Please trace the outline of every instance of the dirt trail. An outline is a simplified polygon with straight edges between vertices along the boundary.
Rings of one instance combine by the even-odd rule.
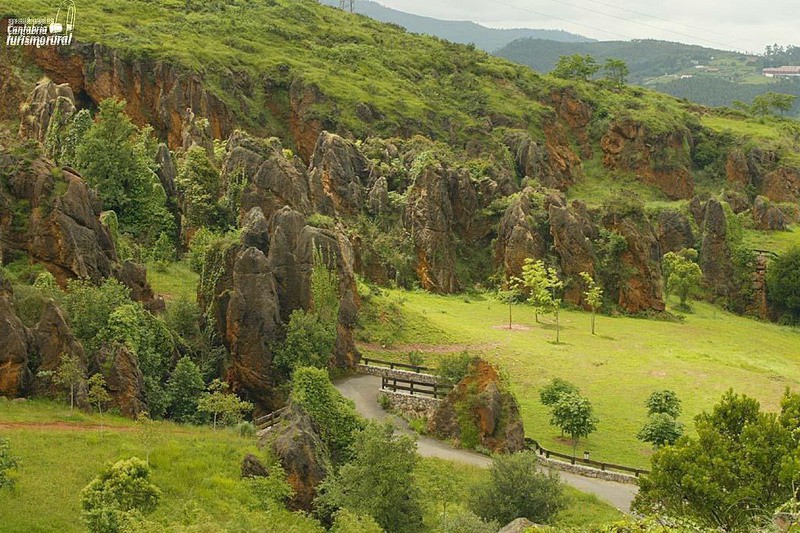
[[[381,352],[408,352],[417,351],[425,353],[433,353],[437,354],[454,353],[464,351],[475,351],[492,349],[500,346],[500,343],[468,344],[430,344],[414,343],[386,346],[375,343],[357,343],[358,348]]]
[[[58,430],[85,431],[103,430],[106,431],[122,431],[124,432],[137,430],[137,428],[129,426],[117,426],[93,424],[88,424],[61,422],[0,422],[0,430],[27,429]]]

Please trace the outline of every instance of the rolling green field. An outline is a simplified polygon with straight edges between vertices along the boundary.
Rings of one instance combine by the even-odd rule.
[[[245,454],[253,453],[267,459],[264,452],[257,449],[255,437],[241,437],[232,429],[215,429],[154,421],[154,442],[148,446],[136,424],[129,419],[104,415],[101,430],[99,417],[77,411],[70,413],[68,406],[47,401],[13,402],[0,398],[0,436],[10,438],[12,452],[21,461],[15,476],[17,483],[13,490],[0,492],[0,530],[9,533],[56,531],[60,533],[85,530],[80,518],[80,492],[105,464],[134,456],[144,459],[149,446],[153,481],[163,492],[160,506],[147,518],[167,530],[183,525],[191,531],[212,531],[323,532],[318,523],[301,514],[278,509],[264,510],[240,478],[240,463]],[[448,512],[463,506],[472,485],[486,481],[487,471],[479,468],[435,459],[422,459],[417,474],[425,505],[425,520],[432,530],[439,520],[442,504],[434,495],[432,471],[458,479],[458,490],[448,496]],[[559,516],[557,523],[563,527],[579,527],[618,520],[621,513],[594,497],[566,487],[568,506]]]
[[[521,304],[513,308],[513,322],[524,327],[508,331],[508,306],[488,296],[439,296],[418,292],[386,291],[382,296],[374,296],[366,305],[395,309],[384,313],[365,313],[364,328],[359,334],[364,354],[378,358],[406,359],[408,350],[422,350],[426,363],[435,365],[437,358],[465,349],[488,357],[506,370],[520,404],[527,435],[536,438],[545,447],[571,453],[571,444],[549,425],[549,411],[538,401],[539,389],[555,376],[574,382],[593,403],[600,420],[597,431],[579,445],[579,451],[588,450],[594,459],[644,467],[648,466],[651,448],[635,438],[646,419],[645,399],[654,389],[673,388],[683,401],[684,412],[680,419],[693,432],[693,416],[712,407],[729,387],[756,398],[768,409],[776,409],[785,388],[800,385],[800,331],[735,316],[705,303],[692,303],[694,312],[678,322],[602,316],[597,317],[597,335],[590,335],[590,315],[584,312],[566,311],[561,312],[561,344],[554,344],[555,334],[552,316],[540,317],[541,324],[535,323],[533,309]]]

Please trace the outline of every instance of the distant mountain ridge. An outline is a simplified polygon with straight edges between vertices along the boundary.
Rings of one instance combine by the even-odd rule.
[[[370,0],[356,0],[354,6],[356,12],[370,17],[378,21],[396,24],[405,28],[410,32],[431,35],[457,43],[466,44],[473,43],[476,47],[489,52],[493,52],[518,39],[532,38],[539,39],[546,39],[559,42],[594,42],[596,40],[562,30],[519,28],[490,28],[471,21],[450,21],[412,14],[390,8]],[[339,0],[319,0],[322,5],[339,6]]]

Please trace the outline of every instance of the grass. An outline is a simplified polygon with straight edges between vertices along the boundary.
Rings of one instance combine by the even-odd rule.
[[[788,227],[788,231],[770,231],[748,230],[744,230],[744,244],[748,247],[753,249],[768,250],[779,254],[785,252],[794,247],[800,247],[800,228],[797,224]]]
[[[404,298],[403,310],[408,314],[426,317],[431,331],[442,331],[441,344],[459,343],[452,350],[468,349],[499,364],[507,371],[519,401],[526,433],[548,448],[571,454],[571,443],[550,426],[548,410],[538,401],[539,389],[555,376],[574,382],[593,403],[600,420],[598,431],[579,443],[578,451],[589,450],[594,459],[642,467],[648,467],[651,448],[635,438],[646,419],[645,400],[654,389],[669,388],[675,390],[683,402],[684,412],[680,419],[693,431],[692,418],[701,411],[710,409],[729,387],[756,398],[768,409],[777,410],[783,389],[800,385],[800,332],[786,327],[755,321],[730,314],[706,303],[693,302],[693,312],[682,321],[662,321],[625,317],[598,316],[596,336],[589,333],[589,313],[566,310],[561,313],[561,344],[556,345],[552,317],[540,317],[542,324],[535,324],[532,308],[522,305],[514,306],[513,321],[531,329],[522,331],[493,328],[507,323],[508,307],[489,296],[465,301],[464,297],[431,295],[420,292],[390,291],[384,298]],[[403,344],[418,342],[413,335],[397,335],[394,348],[382,349],[373,346],[364,351],[368,356],[406,360],[408,348]],[[440,351],[426,353],[425,364],[435,365],[438,357],[447,356]]]
[[[174,300],[184,297],[191,301],[195,301],[197,297],[197,287],[199,280],[199,275],[191,270],[186,262],[175,262],[167,265],[165,270],[161,270],[153,263],[147,264],[147,277],[149,282],[155,293],[164,296],[165,300]]]
[[[135,423],[128,419],[106,414],[101,421],[96,415],[76,410],[72,412],[64,404],[41,400],[11,402],[0,397],[0,424],[2,436],[10,439],[12,452],[21,461],[15,476],[17,483],[13,491],[0,493],[0,529],[5,533],[40,531],[76,532],[85,530],[80,518],[80,492],[105,464],[134,456],[146,458],[145,442]],[[156,439],[150,451],[152,480],[163,492],[160,506],[147,518],[163,530],[179,525],[200,528],[205,531],[323,532],[318,524],[305,516],[280,509],[263,510],[240,478],[240,463],[245,454],[252,453],[269,460],[255,445],[255,438],[240,436],[231,429],[214,429],[154,421]],[[454,480],[456,489],[446,497],[456,507],[465,507],[471,485],[486,482],[487,470],[436,459],[420,459],[417,477],[424,498],[425,521],[432,532],[439,521],[440,506],[431,487],[431,472],[435,470]],[[618,511],[593,497],[566,486],[568,506],[558,517],[558,524],[571,527],[605,523],[620,517]]]

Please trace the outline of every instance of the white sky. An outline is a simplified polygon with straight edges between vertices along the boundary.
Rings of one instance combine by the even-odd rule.
[[[601,40],[623,40],[633,38],[652,38],[683,42],[717,48],[732,49],[761,53],[766,45],[774,43],[800,45],[800,0],[794,0],[615,0],[377,0],[383,5],[406,12],[449,20],[471,20],[490,27],[520,27],[562,29]]]

